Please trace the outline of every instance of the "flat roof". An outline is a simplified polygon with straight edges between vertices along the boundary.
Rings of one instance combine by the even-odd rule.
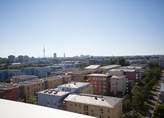
[[[86,76],[91,77],[106,77],[110,76],[106,74],[94,73],[93,74],[89,74]]]
[[[21,82],[18,83],[18,85],[29,85],[43,82],[43,80],[41,79],[35,79],[33,80],[28,80]]]
[[[117,76],[115,75],[110,78],[117,78],[115,79],[119,78],[117,79],[121,78],[125,78],[124,74],[123,76]]]
[[[96,69],[100,67],[100,65],[90,65],[86,67],[84,68],[86,69]]]
[[[38,76],[30,75],[20,75],[16,76],[11,77],[13,78],[24,79],[37,78],[38,78]]]
[[[129,65],[131,66],[122,66],[121,68],[134,69],[142,69],[144,67],[139,66],[135,66]]]
[[[60,90],[56,88],[54,89],[49,89],[38,92],[40,94],[52,95],[57,96],[64,96],[70,93],[71,92],[60,91]]]
[[[109,70],[112,72],[113,71],[118,71],[131,72],[135,72],[135,69],[123,68],[119,68],[117,69],[113,69]]]
[[[71,88],[78,88],[91,84],[87,82],[71,82],[71,83],[59,85],[58,87]]]
[[[41,78],[40,79],[46,80],[47,79],[48,80],[53,79],[51,80],[56,79],[61,79],[63,77],[59,75],[57,76],[53,76]]]
[[[99,68],[101,69],[111,69],[119,67],[121,67],[121,65],[106,65],[108,66],[103,66]]]
[[[62,110],[54,109],[55,108],[50,108],[42,106],[29,104],[25,103],[17,102],[8,100],[0,99],[0,103],[1,115],[2,118],[57,118],[55,117],[60,118],[96,118],[94,117],[85,115],[71,112],[66,111]]]
[[[15,84],[9,83],[0,83],[0,90],[7,90],[15,88],[18,88],[19,87],[18,84],[13,83]]]
[[[71,94],[67,97],[66,97],[64,101],[67,101],[79,103],[92,105],[99,106],[107,107],[112,108],[120,102],[123,100],[120,98],[115,97],[103,96],[103,97],[101,96],[89,94]]]

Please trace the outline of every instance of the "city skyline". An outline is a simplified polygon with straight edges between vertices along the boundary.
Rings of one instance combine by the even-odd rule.
[[[9,55],[27,55],[37,57],[43,57],[43,49],[45,46],[45,53],[46,57],[52,57],[54,52],[58,54],[56,55],[63,58],[64,52],[68,56],[86,55],[103,56],[112,56],[135,55],[151,55],[164,54],[164,46],[163,48],[164,41],[163,36],[164,38],[164,15],[163,10],[164,12],[163,4],[164,6],[164,1],[160,0],[140,0],[134,1],[128,0],[124,1],[118,0],[117,1],[111,0],[109,1],[105,0],[101,1],[95,0],[88,0],[78,1],[74,0],[68,1],[64,0],[60,1],[54,1],[50,0],[46,1],[42,0],[34,0],[24,1],[15,0],[11,1],[7,0],[5,1],[0,1],[0,39],[1,43],[0,50],[0,57],[6,57]]]

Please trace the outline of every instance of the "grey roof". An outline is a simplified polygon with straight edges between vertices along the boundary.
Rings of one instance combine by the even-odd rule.
[[[38,78],[37,76],[31,75],[19,75],[17,76],[13,76],[12,78],[25,79]]]
[[[90,65],[86,67],[84,68],[86,69],[96,69],[100,67],[100,65]]]
[[[59,85],[58,87],[62,87],[73,88],[80,88],[84,86],[90,85],[90,83],[86,82],[71,82],[71,83]]]
[[[103,66],[99,68],[102,69],[106,70],[116,68],[121,67],[121,65],[106,65],[108,66]]]
[[[89,77],[108,77],[110,75],[106,74],[96,73],[93,73],[91,74],[86,75]]]
[[[15,84],[9,83],[0,83],[0,90],[7,90],[15,88],[18,88],[19,87],[18,84],[13,83]]]
[[[52,95],[55,96],[64,96],[70,93],[68,92],[58,90],[60,89],[54,88],[56,89],[49,89],[38,92],[38,94]]]
[[[71,94],[67,97],[66,97],[64,101],[77,102],[75,103],[89,104],[91,105],[100,106],[112,108],[116,105],[122,101],[122,100],[121,98],[113,97],[105,96],[101,96],[89,94]]]

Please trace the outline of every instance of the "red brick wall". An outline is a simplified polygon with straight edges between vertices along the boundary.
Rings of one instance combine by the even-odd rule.
[[[12,100],[18,100],[19,98],[19,88],[11,88],[13,89],[4,90],[0,90],[0,98]]]
[[[136,80],[136,72],[125,72],[126,77],[127,75],[128,80]]]

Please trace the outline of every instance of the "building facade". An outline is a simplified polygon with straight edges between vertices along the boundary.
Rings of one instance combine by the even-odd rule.
[[[164,83],[161,83],[160,88],[159,99],[163,104],[164,102]]]
[[[119,96],[124,95],[127,89],[127,85],[128,81],[126,77],[127,76],[121,75],[123,76],[112,76],[110,79],[110,93],[113,95],[117,96],[118,95]]]
[[[64,99],[64,106],[65,110],[82,114],[84,114],[97,117],[100,118],[120,118],[122,114],[122,99],[114,97],[100,96],[88,94],[70,94],[69,96]]]
[[[93,89],[91,84],[87,82],[71,82],[67,84],[60,85],[57,87],[59,90],[68,92],[73,93],[89,93],[87,94],[91,93],[89,94],[93,93]]]
[[[25,81],[29,80],[38,79],[38,77],[33,75],[20,75],[16,76],[13,76],[10,80],[11,82],[16,83]]]
[[[63,78],[59,76],[51,76],[53,77],[42,78],[44,81],[45,85],[45,89],[50,89],[55,88],[59,85],[63,84]]]
[[[36,96],[38,91],[44,90],[45,87],[44,82],[43,80],[39,79],[37,80],[31,80],[18,83],[20,88],[20,97],[26,101],[28,99],[32,96]]]
[[[88,80],[91,84],[93,87],[93,93],[99,95],[103,95],[107,94],[110,90],[110,85],[109,87],[110,83],[109,85],[110,80],[110,76],[109,76],[105,74],[91,74],[87,75]]]
[[[16,100],[15,101],[19,100],[19,86],[16,84],[4,83],[0,83],[0,98],[12,100]]]
[[[50,89],[42,91],[41,91],[37,93],[38,97],[38,104],[44,106],[55,108],[61,108],[63,103],[64,98],[70,93],[68,92],[60,91],[57,89]]]

